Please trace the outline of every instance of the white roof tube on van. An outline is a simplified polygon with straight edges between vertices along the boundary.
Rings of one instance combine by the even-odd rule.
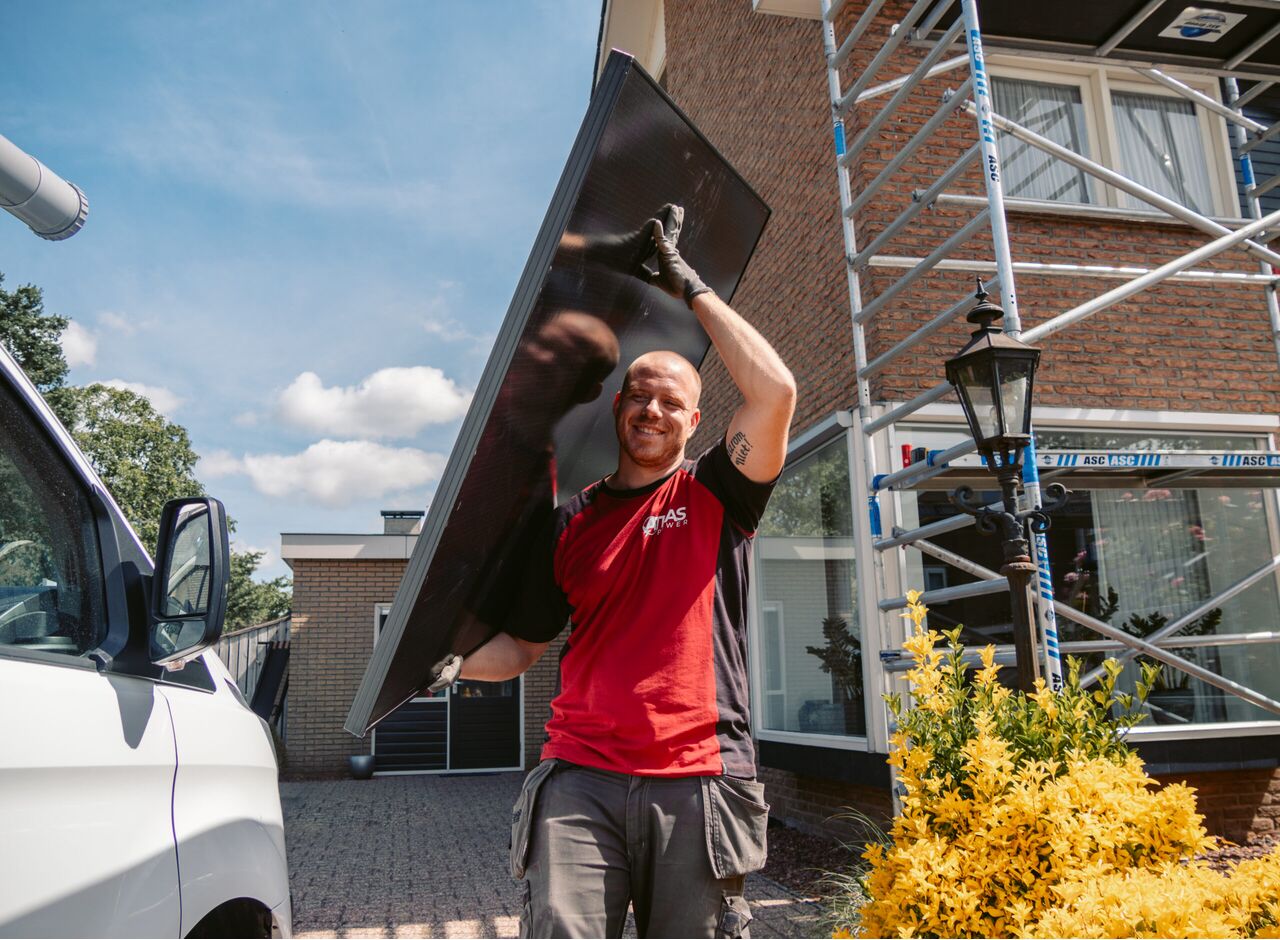
[[[0,206],[24,222],[40,237],[50,240],[66,239],[80,230],[85,222],[88,210],[88,200],[79,188],[51,171],[38,160],[23,151],[6,138],[0,135]]]

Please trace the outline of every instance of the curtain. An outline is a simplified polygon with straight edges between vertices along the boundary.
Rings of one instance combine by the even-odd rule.
[[[991,82],[996,112],[1079,154],[1088,155],[1088,148],[1081,95],[1078,87],[998,77]],[[1087,179],[1084,173],[1007,134],[998,133],[1005,195],[1012,197],[1082,203],[1092,202]]]
[[[1210,596],[1209,572],[1196,491],[1151,488],[1144,490],[1093,490],[1092,495],[1095,540],[1101,595],[1105,601],[1107,586],[1117,591],[1119,606],[1111,622],[1117,626],[1126,622],[1133,613],[1145,616],[1158,612],[1173,620]]]
[[[1202,214],[1213,214],[1212,191],[1202,135],[1193,104],[1186,100],[1155,95],[1116,91],[1112,97],[1117,133],[1119,141],[1121,170],[1132,179]],[[1123,205],[1146,209],[1146,204],[1124,194]]]

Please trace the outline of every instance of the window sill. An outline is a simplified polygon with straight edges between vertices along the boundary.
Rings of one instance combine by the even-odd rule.
[[[841,735],[780,731],[768,729],[757,729],[756,735],[757,740],[805,746],[866,752],[870,750],[868,739],[865,735]]]
[[[1197,230],[1186,222],[1156,211],[1117,208],[1110,206],[1070,203],[1014,198],[1005,198],[1006,213],[1038,215],[1054,215],[1090,221],[1108,221],[1166,225]],[[969,208],[985,208],[989,201],[983,196],[942,193],[936,203],[943,206],[961,206]],[[1229,229],[1238,229],[1253,220],[1243,218],[1209,217],[1213,221]],[[1261,241],[1266,237],[1265,233],[1254,240]]]
[[[1191,724],[1176,726],[1156,726],[1136,727],[1128,734],[1131,743],[1189,740],[1203,741],[1224,738],[1239,738],[1276,735],[1280,733],[1280,720],[1263,721],[1208,723]]]

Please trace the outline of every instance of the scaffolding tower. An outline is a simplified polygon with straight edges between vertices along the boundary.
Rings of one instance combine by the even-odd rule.
[[[884,669],[875,674],[876,655],[865,656],[869,699],[878,700],[887,676],[901,669],[893,653],[908,628],[895,612],[907,605],[886,573],[885,554],[910,547],[978,578],[978,582],[924,593],[924,603],[1007,590],[1000,575],[929,540],[975,523],[966,513],[910,530],[881,530],[879,497],[954,471],[977,447],[971,439],[893,471],[880,463],[887,450],[877,436],[952,392],[946,381],[885,411],[871,399],[870,380],[966,312],[974,302],[968,293],[873,359],[868,359],[867,329],[872,322],[925,275],[939,269],[983,274],[985,290],[1001,294],[1006,332],[1033,344],[1164,281],[1253,285],[1263,292],[1277,352],[1280,357],[1280,309],[1276,295],[1280,255],[1266,246],[1266,238],[1280,228],[1280,211],[1263,215],[1259,198],[1280,184],[1280,175],[1258,182],[1253,179],[1250,151],[1280,133],[1280,121],[1269,128],[1243,114],[1244,107],[1271,86],[1270,73],[1248,59],[1280,33],[1280,23],[1260,34],[1230,60],[1206,71],[1224,80],[1228,106],[1137,58],[1108,58],[1163,2],[1150,0],[1122,27],[1078,60],[1125,66],[1228,121],[1234,131],[1251,219],[1231,228],[995,112],[985,63],[977,0],[959,0],[960,10],[948,27],[941,27],[957,0],[916,0],[854,81],[843,88],[840,72],[882,11],[886,0],[870,0],[847,35],[837,38],[834,24],[846,0],[820,0],[857,374],[858,411],[851,436],[851,476],[867,501],[867,513],[856,513],[856,583],[862,622],[876,623]],[[1014,261],[1005,213],[997,130],[1211,237],[1201,246],[1154,268]],[[1056,618],[1068,618],[1099,634],[1096,641],[1071,644],[1068,651],[1120,650],[1122,660],[1142,654],[1280,716],[1280,703],[1172,652],[1169,639],[1202,615],[1280,568],[1280,555],[1144,640],[1054,599],[1045,535],[1031,535],[1040,571],[1033,588],[1043,669],[1050,685],[1061,681]],[[960,109],[973,116],[971,146],[926,188],[916,190],[893,220],[860,248],[854,220]],[[927,78],[957,72],[959,82],[861,191],[853,193],[850,171],[867,147],[892,120],[903,128],[910,122],[901,106]],[[1022,329],[1015,278],[1020,273],[1122,282],[1030,329]],[[917,257],[887,256],[881,251],[927,209],[939,202],[977,208],[973,217],[935,247]],[[1198,270],[1195,266],[1232,248],[1242,248],[1259,261],[1254,272]],[[1177,639],[1177,646],[1280,642],[1280,632]],[[851,141],[846,140],[844,122],[854,105],[887,98]],[[869,267],[900,270],[900,276],[876,296],[865,297],[861,273]],[[924,54],[910,72],[872,85],[878,75],[891,69],[907,41]],[[986,199],[946,193],[976,163],[980,164]],[[989,233],[994,261],[976,261],[957,254],[978,233]],[[1038,462],[1032,446],[1026,456],[1025,501],[1039,506]],[[869,722],[872,746],[886,748],[878,722]],[[1237,77],[1257,82],[1246,94],[1239,94]],[[1000,647],[997,654],[1007,662],[1013,647]],[[1084,678],[1094,682],[1101,669]]]

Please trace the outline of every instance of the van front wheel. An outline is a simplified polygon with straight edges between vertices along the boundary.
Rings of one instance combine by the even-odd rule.
[[[186,936],[191,940],[203,940],[215,938],[261,938],[265,940],[272,937],[272,919],[270,910],[256,900],[243,898],[224,903],[207,914]]]

